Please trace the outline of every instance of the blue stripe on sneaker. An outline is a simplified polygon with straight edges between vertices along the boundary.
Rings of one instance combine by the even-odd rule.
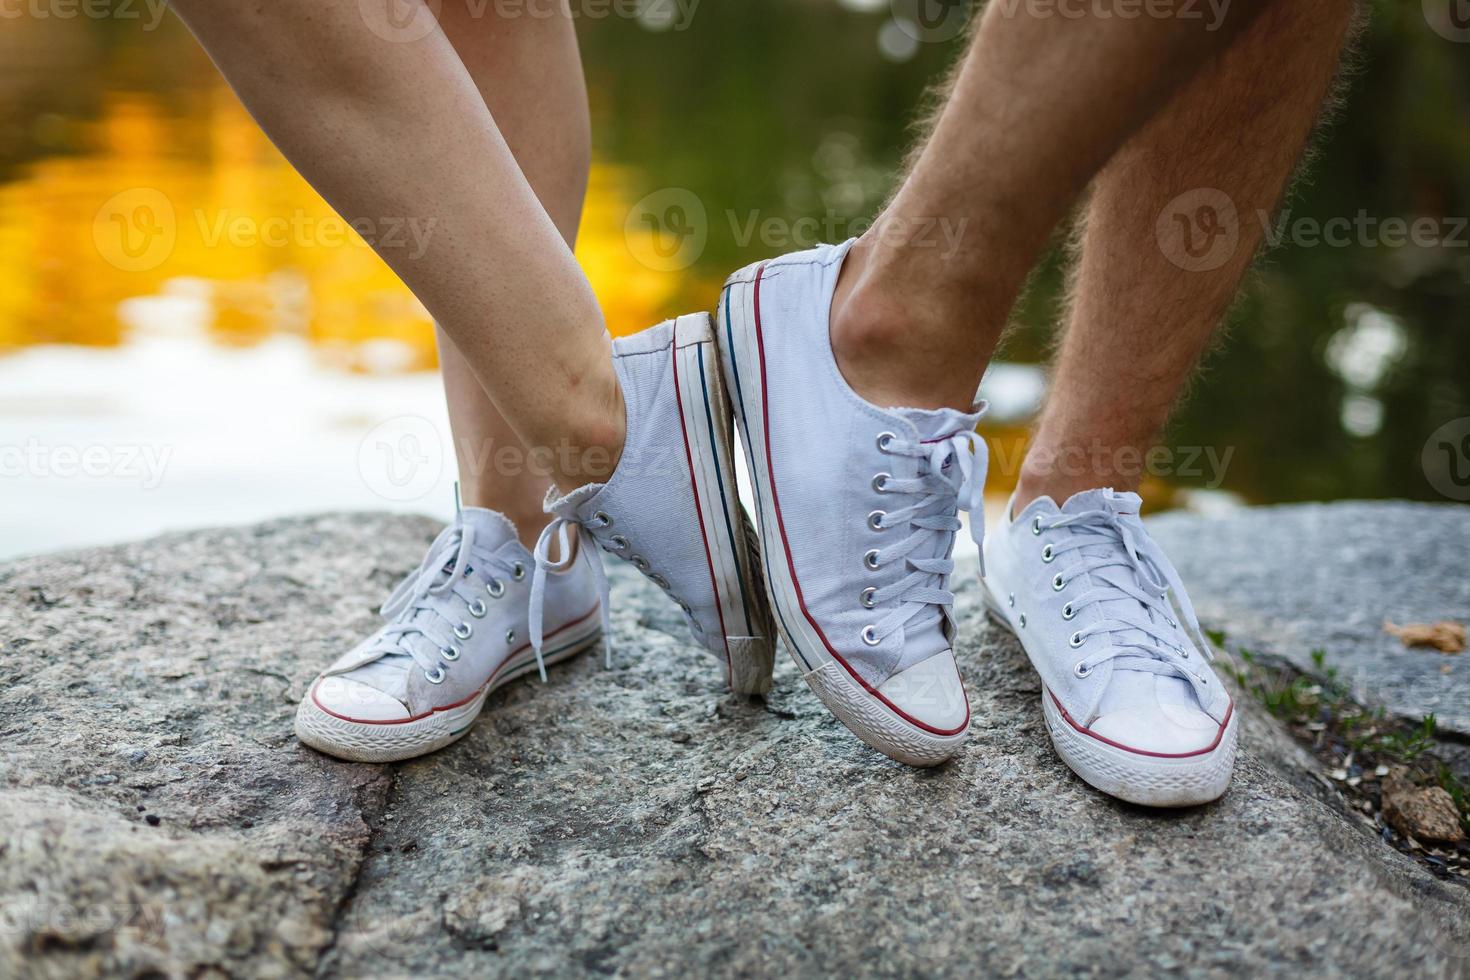
[[[703,351],[701,350],[698,360],[706,419],[710,435],[711,455],[714,461],[721,499],[722,511],[731,544],[731,551],[736,564],[736,572],[740,587],[743,611],[747,621],[747,629],[752,629],[754,625],[750,612],[750,608],[742,568],[741,554],[743,549],[741,541],[735,537],[731,520],[730,504],[728,500],[717,450],[719,435],[716,430],[712,415]]]
[[[746,436],[746,449],[751,470],[750,481],[756,497],[758,514],[763,514],[763,507],[753,448],[748,437],[749,424],[744,402],[733,338],[733,329],[730,311],[730,295],[731,287],[726,285],[724,298],[727,338],[727,349],[736,395],[736,399]],[[762,559],[768,583],[773,581],[770,564],[769,550],[762,541]],[[779,603],[772,601],[770,605],[788,637],[793,635],[785,622]],[[810,670],[811,666],[799,649],[792,644],[787,645],[802,663],[804,669]]]

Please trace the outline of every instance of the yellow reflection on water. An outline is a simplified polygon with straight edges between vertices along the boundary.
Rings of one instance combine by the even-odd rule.
[[[119,304],[130,298],[155,295],[168,280],[187,278],[203,282],[211,333],[222,343],[249,344],[281,331],[309,337],[325,361],[352,371],[429,369],[436,363],[432,324],[425,310],[356,232],[339,218],[276,151],[225,85],[212,86],[187,115],[169,114],[152,95],[124,93],[110,97],[78,155],[42,158],[0,189],[0,294],[0,350],[44,343],[114,346],[126,340]],[[705,290],[712,297],[719,284],[693,282],[686,271],[659,271],[637,261],[624,222],[633,194],[633,175],[617,167],[594,163],[577,251],[615,334],[630,333],[678,310],[677,304]]]

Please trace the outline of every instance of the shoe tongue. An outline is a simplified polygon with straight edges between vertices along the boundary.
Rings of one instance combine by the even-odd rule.
[[[495,551],[508,542],[518,538],[517,530],[514,524],[503,515],[495,511],[478,507],[464,507],[459,514],[459,520],[462,525],[474,530],[476,546],[482,550]]]
[[[973,430],[979,422],[982,412],[976,411],[967,413],[948,408],[932,410],[909,408],[899,408],[892,411],[909,422],[917,429],[920,438],[926,441],[934,441],[960,432]]]
[[[1099,488],[1079,492],[1068,498],[1061,508],[1063,513],[1072,514],[1096,510],[1111,510],[1120,515],[1130,515],[1137,516],[1140,512],[1141,500],[1136,493],[1119,493],[1110,488]]]

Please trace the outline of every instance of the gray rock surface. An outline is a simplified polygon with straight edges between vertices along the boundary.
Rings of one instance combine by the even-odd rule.
[[[1384,623],[1470,622],[1470,507],[1458,504],[1378,503],[1347,502],[1245,509],[1213,518],[1168,513],[1150,521],[1151,530],[1174,560],[1204,622],[1227,631],[1227,644],[1278,657],[1312,673],[1311,652],[1319,648],[1362,703],[1375,704],[1414,722],[1433,712],[1441,730],[1470,737],[1470,654],[1450,656],[1422,648],[1409,648],[1383,630]]]
[[[1088,974],[1459,976],[1470,974],[1470,890],[1439,882],[1364,832],[1309,776],[1309,761],[1251,704],[1242,704],[1244,750],[1233,787],[1219,804],[1175,815],[1144,812],[1089,791],[1051,755],[1039,713],[1039,688],[1015,643],[981,616],[975,586],[962,575],[960,655],[977,719],[971,745],[957,761],[933,771],[910,771],[864,748],[824,711],[783,655],[774,692],[763,706],[727,698],[716,665],[684,639],[677,614],[648,583],[618,571],[615,669],[603,670],[595,655],[497,694],[469,736],[437,755],[392,767],[336,763],[296,744],[290,729],[295,702],[320,666],[374,624],[373,605],[417,560],[436,527],[410,517],[328,515],[19,561],[0,567],[0,977],[183,976],[871,975]],[[1460,568],[1455,564],[1419,572],[1430,580]],[[1285,593],[1298,587],[1289,577],[1266,584]]]

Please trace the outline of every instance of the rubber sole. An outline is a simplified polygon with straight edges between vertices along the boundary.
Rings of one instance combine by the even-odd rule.
[[[510,658],[474,696],[460,705],[404,722],[376,723],[359,722],[332,714],[318,705],[309,691],[300,704],[295,719],[295,732],[301,741],[312,748],[345,761],[377,763],[399,761],[425,755],[457,741],[472,727],[489,695],[520,677],[538,672],[534,652],[529,649]],[[546,651],[543,659],[547,666],[566,661],[597,645],[602,637],[599,626],[591,632]]]
[[[735,476],[733,434],[730,404],[720,367],[712,320],[706,312],[680,316],[675,322],[673,356],[682,434],[695,503],[724,640],[726,679],[732,691],[742,695],[766,694],[771,687],[775,650],[775,631],[761,580],[758,539],[739,500]]]
[[[824,705],[866,744],[893,759],[912,766],[925,767],[945,762],[960,750],[968,732],[968,714],[963,727],[951,732],[938,732],[904,718],[833,652],[804,609],[782,527],[778,494],[774,485],[767,445],[764,356],[758,310],[760,263],[739,271],[727,281],[717,313],[719,352],[756,495],[766,584],[778,629],[805,680]]]
[[[1041,707],[1056,755],[1083,781],[1106,794],[1139,805],[1164,808],[1190,807],[1212,802],[1224,794],[1232,777],[1238,742],[1238,715],[1232,711],[1215,747],[1208,752],[1174,757],[1144,754],[1115,745],[1078,728],[1067,718],[1049,689],[1043,685]],[[980,589],[990,618],[1017,637],[1035,669],[1037,661],[1020,630],[1016,629],[983,580]]]

